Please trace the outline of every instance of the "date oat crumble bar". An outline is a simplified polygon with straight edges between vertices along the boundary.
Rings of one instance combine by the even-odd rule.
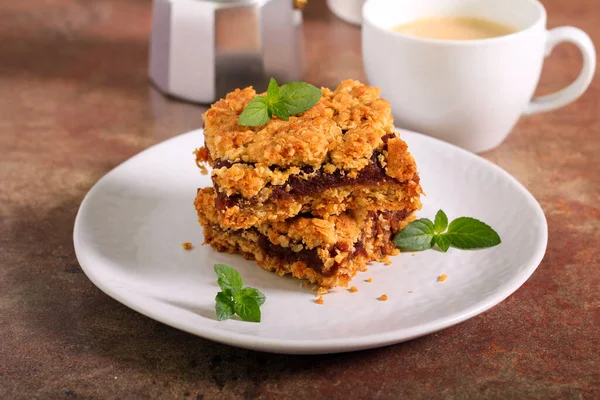
[[[371,260],[379,260],[397,252],[391,240],[393,235],[414,219],[414,212],[421,208],[420,197],[422,192],[415,162],[405,143],[395,131],[389,103],[379,97],[379,90],[353,80],[346,80],[333,91],[323,87],[323,96],[311,109],[286,121],[274,118],[261,127],[238,126],[238,118],[244,108],[257,94],[252,88],[238,89],[214,104],[204,115],[205,146],[195,150],[196,161],[201,168],[210,165],[214,188],[199,189],[195,203],[200,223],[204,228],[205,241],[218,250],[239,253],[256,260],[263,267],[281,274],[289,273],[324,287],[346,286],[350,279]]]
[[[212,187],[199,190],[195,203],[200,223],[204,228],[205,242],[220,251],[242,254],[246,259],[253,259],[264,268],[283,275],[288,273],[297,278],[304,279],[323,287],[341,286],[345,287],[358,271],[366,271],[366,264],[372,260],[383,260],[386,256],[400,253],[392,242],[393,235],[414,220],[414,210],[390,211],[370,211],[363,209],[346,212],[339,215],[319,218],[308,215],[300,215],[281,222],[265,223],[246,229],[236,230],[223,227],[219,221],[218,211],[214,205],[216,193]]]

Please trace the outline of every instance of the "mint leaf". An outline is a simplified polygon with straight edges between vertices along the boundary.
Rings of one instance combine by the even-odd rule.
[[[235,312],[234,309],[234,303],[231,297],[222,292],[218,292],[215,298],[216,301],[215,310],[216,308],[217,320],[221,321],[232,318]]]
[[[270,79],[267,90],[267,95],[266,99],[268,105],[271,105],[275,103],[279,100],[279,95],[280,89],[278,84],[274,78],[270,78]]]
[[[445,235],[452,246],[461,249],[474,249],[491,247],[500,244],[501,240],[498,234],[488,225],[476,219],[468,217],[461,217],[452,221],[448,227],[448,231]]]
[[[435,236],[434,241],[434,242],[442,252],[446,252],[450,246],[450,241],[446,235],[447,234],[439,234]]]
[[[215,264],[214,269],[218,277],[218,281],[217,282],[222,291],[226,292],[230,295],[234,295],[238,290],[242,289],[243,281],[241,276],[238,271],[231,267],[227,265],[223,264]]]
[[[397,247],[405,250],[420,251],[429,249],[433,246],[434,232],[434,225],[432,221],[426,218],[422,218],[414,221],[401,231],[397,233],[393,240]]]
[[[306,111],[318,102],[322,95],[321,90],[314,86],[303,82],[290,82],[280,87],[274,78],[270,78],[266,96],[256,96],[243,110],[238,120],[238,124],[244,126],[260,126],[266,124],[274,115],[283,120],[288,121],[290,116],[299,114]]]
[[[274,103],[269,106],[269,110],[276,116],[281,119],[287,121],[289,120],[289,115],[288,111],[286,107],[283,103]]]
[[[219,321],[231,318],[237,313],[243,321],[260,322],[261,317],[260,306],[264,304],[266,300],[265,295],[257,289],[249,287],[243,287],[243,281],[241,275],[233,268],[224,264],[215,264],[214,269],[218,277],[218,284],[222,291],[217,293],[215,300],[216,301],[215,308],[217,315]]]
[[[245,107],[238,120],[238,125],[249,126],[260,126],[265,124],[270,120],[269,110],[267,104],[267,99],[263,96],[257,96]]]
[[[249,297],[254,298],[259,306],[263,305],[265,303],[266,299],[265,295],[257,289],[249,287],[246,287],[241,290],[240,295],[242,298],[245,297]]]
[[[261,318],[261,314],[260,310],[259,305],[256,299],[252,297],[242,297],[239,301],[235,302],[234,309],[241,319],[248,322],[260,322]]]
[[[306,111],[316,104],[322,96],[322,93],[320,89],[314,86],[304,82],[291,82],[286,84],[285,84],[279,88],[279,103],[282,103],[287,109],[289,115],[296,115]]]
[[[440,209],[437,213],[435,217],[434,223],[435,227],[435,232],[439,234],[445,231],[448,225],[448,219],[445,213]]]

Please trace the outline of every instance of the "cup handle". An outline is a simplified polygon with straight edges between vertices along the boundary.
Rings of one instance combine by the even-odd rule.
[[[596,58],[595,49],[592,41],[588,35],[580,29],[573,27],[567,26],[565,27],[559,27],[548,31],[545,56],[548,57],[555,46],[560,43],[567,42],[575,44],[579,49],[583,56],[583,67],[577,79],[568,86],[561,90],[552,94],[533,98],[523,113],[527,115],[555,110],[568,104],[574,101],[582,95],[588,87],[594,75],[596,66]]]

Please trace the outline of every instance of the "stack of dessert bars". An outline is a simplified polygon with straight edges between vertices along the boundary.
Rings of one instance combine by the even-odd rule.
[[[212,166],[211,177],[214,186],[198,190],[195,205],[200,223],[204,228],[205,243],[220,251],[239,254],[280,275],[288,274],[326,288],[337,286],[345,287],[358,271],[364,271],[369,261],[380,260],[399,253],[392,241],[393,236],[415,218],[415,212],[421,208],[420,196],[422,192],[414,159],[394,127],[389,103],[379,97],[379,89],[349,79],[343,82],[333,91],[323,87],[321,99],[311,109],[286,121],[274,117],[265,125],[258,127],[238,126],[238,118],[244,108],[257,94],[252,88],[238,89],[217,102],[204,114],[204,146],[195,151],[197,162],[202,169],[206,163]]]

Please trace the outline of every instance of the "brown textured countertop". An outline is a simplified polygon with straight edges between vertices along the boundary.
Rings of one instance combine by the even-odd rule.
[[[549,247],[541,266],[520,290],[486,313],[438,333],[395,346],[356,353],[322,356],[283,356],[241,350],[203,340],[144,317],[103,294],[85,277],[75,258],[71,238],[75,214],[84,195],[100,177],[122,161],[154,143],[200,126],[204,108],[161,97],[147,82],[146,69],[150,14],[150,0],[24,0],[0,3],[0,269],[0,398],[102,399],[107,398],[253,399],[324,398],[340,399],[457,398],[558,398],[563,399],[600,398],[600,83],[597,75],[587,93],[578,102],[555,112],[523,118],[503,146],[483,155],[518,178],[539,200],[548,218]],[[334,86],[343,78],[364,79],[360,55],[360,30],[335,19],[318,0],[310,1],[305,18],[305,47],[307,66],[304,79],[317,85]],[[573,24],[587,31],[600,45],[600,7],[595,0],[546,0],[550,27]],[[563,86],[577,75],[582,60],[574,46],[562,45],[547,60],[539,92],[544,94]]]

